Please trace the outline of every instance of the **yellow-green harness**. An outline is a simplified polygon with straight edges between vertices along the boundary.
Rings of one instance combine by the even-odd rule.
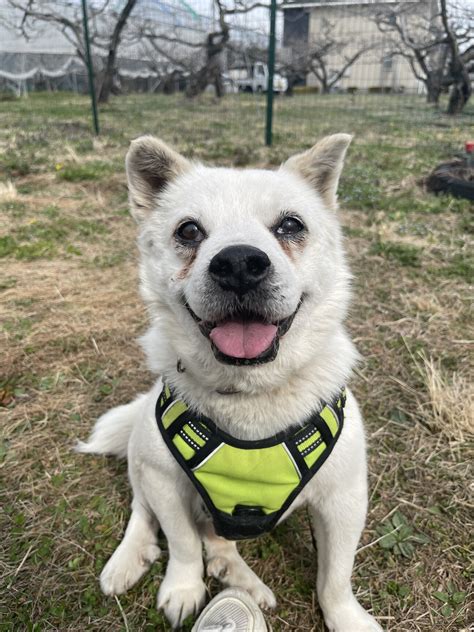
[[[343,426],[345,398],[344,389],[331,404],[326,404],[302,425],[264,440],[256,441],[239,440],[220,430],[212,420],[191,410],[185,402],[175,397],[169,387],[165,385],[156,405],[156,417],[158,426],[169,449],[199,492],[212,516],[217,534],[233,540],[255,537],[271,529],[303,488],[325,462],[337,441]]]

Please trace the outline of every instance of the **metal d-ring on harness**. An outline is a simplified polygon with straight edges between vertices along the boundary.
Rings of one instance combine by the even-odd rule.
[[[185,402],[176,397],[165,384],[156,406],[156,420],[161,433],[169,449],[200,494],[212,517],[217,534],[231,540],[252,538],[272,529],[299,493],[320,468],[331,453],[341,433],[344,420],[345,393],[344,388],[335,400],[314,412],[302,425],[260,441],[246,441],[237,439],[221,430],[212,420],[190,409]]]

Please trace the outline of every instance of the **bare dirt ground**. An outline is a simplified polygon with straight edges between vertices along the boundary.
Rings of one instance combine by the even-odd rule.
[[[431,167],[460,149],[473,112],[452,121],[432,111],[419,112],[422,102],[382,97],[350,105],[340,96],[277,101],[275,148],[259,149],[263,126],[262,101],[248,97],[230,98],[220,105],[205,99],[191,106],[180,98],[144,95],[117,98],[103,111],[101,139],[91,139],[86,98],[58,95],[34,95],[28,101],[0,103],[0,209],[3,223],[0,241],[0,316],[3,339],[0,385],[2,424],[0,455],[2,477],[0,630],[169,630],[164,619],[155,608],[156,592],[166,564],[166,553],[134,589],[117,599],[102,597],[97,575],[121,538],[127,520],[130,497],[125,464],[112,459],[77,456],[71,449],[76,439],[85,437],[97,416],[147,388],[152,381],[135,340],[146,329],[146,316],[137,292],[135,228],[127,213],[123,160],[129,139],[141,132],[154,132],[197,158],[231,165],[274,165],[328,131],[356,132],[341,188],[341,213],[354,277],[354,301],[348,324],[363,358],[352,383],[366,416],[370,458],[370,511],[353,572],[356,595],[389,632],[467,631],[472,620],[471,576],[472,496],[469,489],[473,428],[472,350],[472,209],[467,201],[429,196],[416,183]],[[316,563],[306,514],[302,511],[269,535],[241,546],[245,559],[278,595],[278,609],[267,616],[274,630],[320,631],[324,629],[315,593]],[[209,582],[211,595],[219,585]]]

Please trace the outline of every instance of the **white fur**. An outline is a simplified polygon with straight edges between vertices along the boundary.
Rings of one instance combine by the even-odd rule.
[[[318,152],[318,144],[307,159],[303,153],[296,162],[305,178],[290,163],[276,172],[260,170],[238,171],[180,164],[179,172],[156,197],[149,213],[140,206],[141,291],[151,315],[151,328],[141,340],[151,369],[159,374],[191,405],[217,421],[224,430],[241,439],[265,438],[303,420],[319,403],[332,397],[348,379],[357,354],[343,326],[349,299],[349,274],[345,261],[339,224],[327,196],[336,183],[323,181],[326,198],[313,189],[308,178],[312,160],[331,145],[331,136]],[[101,585],[106,594],[117,594],[133,585],[159,553],[156,543],[156,518],[168,539],[169,555],[168,569],[158,592],[158,603],[174,627],[202,606],[205,596],[203,577],[202,541],[206,550],[208,574],[218,577],[225,584],[245,588],[264,607],[275,607],[275,597],[239,556],[235,544],[217,537],[202,512],[198,494],[168,450],[156,426],[155,405],[163,383],[159,378],[150,392],[126,406],[116,408],[99,419],[89,441],[79,447],[84,452],[128,454],[129,474],[133,489],[132,515],[124,539],[102,572]],[[310,506],[318,548],[318,596],[328,628],[335,632],[380,632],[381,628],[353,597],[350,580],[354,556],[366,516],[367,494],[365,442],[361,416],[356,402],[349,390],[343,432],[329,459],[297,498],[284,517],[303,504]],[[207,270],[211,257],[224,247],[245,242],[266,251],[272,262],[278,292],[266,308],[273,321],[292,314],[302,294],[307,295],[288,333],[283,337],[277,359],[261,366],[239,367],[220,364],[181,301],[183,293],[196,315],[212,320],[220,307],[210,291]],[[303,219],[310,233],[304,248],[289,259],[268,229],[282,211],[296,212]],[[172,244],[175,227],[187,218],[198,219],[208,234],[187,277],[181,278],[182,259]],[[345,147],[332,157],[337,180],[347,142],[338,135],[338,142]],[[127,162],[132,198],[134,189],[133,155]],[[237,389],[237,395],[221,395],[216,390]],[[160,160],[166,160],[166,146],[160,145]],[[140,193],[147,192],[146,183],[140,182]],[[186,372],[177,372],[178,358]]]
[[[76,451],[83,453],[97,453],[114,455],[120,458],[125,458],[127,454],[129,440],[134,424],[141,414],[148,397],[147,395],[141,395],[131,403],[116,407],[101,416],[95,425],[91,435],[87,442],[78,441],[76,447]]]

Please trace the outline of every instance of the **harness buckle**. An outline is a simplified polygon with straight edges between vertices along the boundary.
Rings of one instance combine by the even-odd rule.
[[[260,506],[235,505],[232,515],[218,510],[211,511],[216,533],[220,536],[230,540],[238,540],[254,538],[270,530],[276,522],[280,514],[277,512],[267,515]]]
[[[234,508],[232,514],[233,516],[254,518],[254,517],[265,516],[265,514],[260,506],[249,506],[237,504]]]

